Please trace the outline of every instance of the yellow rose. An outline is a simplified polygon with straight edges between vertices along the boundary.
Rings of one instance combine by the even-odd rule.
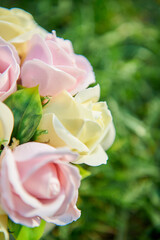
[[[23,59],[27,50],[27,46],[26,42],[31,38],[33,34],[38,33],[44,36],[47,34],[47,31],[40,27],[34,20],[31,14],[21,9],[16,8],[8,9],[0,7],[0,36],[6,40],[6,41],[10,41],[13,45],[14,44],[17,49],[18,52]]]
[[[6,145],[9,143],[11,135],[13,128],[14,123],[14,119],[13,115],[11,111],[5,104],[0,101],[0,140],[4,140],[7,141],[3,144]]]
[[[43,109],[43,115],[38,129],[44,129],[48,131],[48,134],[40,135],[38,141],[47,143],[55,147],[61,147],[65,146],[69,147],[73,151],[79,152],[79,159],[74,163],[85,163],[94,166],[106,163],[107,157],[105,150],[113,143],[115,135],[114,127],[112,121],[112,117],[110,112],[107,107],[106,102],[98,102],[100,94],[100,89],[98,84],[96,87],[86,89],[80,92],[74,97],[73,97],[66,91],[61,92],[61,93],[54,97],[52,99]],[[103,148],[101,144],[101,143],[103,143]]]

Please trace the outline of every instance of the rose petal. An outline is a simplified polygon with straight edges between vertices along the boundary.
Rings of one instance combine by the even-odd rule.
[[[77,103],[73,97],[66,91],[62,91],[64,92],[61,92],[54,97],[52,99],[47,105],[44,109],[43,112],[44,114],[52,112],[59,118],[63,121],[63,119],[85,119],[83,118],[87,119],[94,120],[93,115],[91,110],[85,107],[81,104]]]
[[[76,102],[80,103],[84,103],[88,101],[97,102],[98,102],[98,101],[100,97],[100,86],[98,84],[94,87],[91,87],[87,89],[85,89],[81,91],[77,94],[76,93],[75,100]]]
[[[7,42],[3,39],[0,37],[0,46],[4,46],[2,45],[6,46],[6,45],[10,48],[11,48],[13,54],[18,64],[20,64],[20,60],[17,52],[14,46],[8,42]]]
[[[64,49],[60,48],[60,47],[56,42],[49,40],[46,41],[48,48],[49,46],[50,51],[52,55],[53,63],[53,65],[57,66],[58,65],[62,65],[62,66],[64,65],[71,66],[75,65],[75,61],[73,57],[68,54]]]
[[[100,144],[94,149],[94,150],[87,155],[82,156],[82,155],[75,161],[74,162],[75,164],[79,164],[84,163],[91,166],[98,166],[102,164],[106,164],[108,157],[104,150],[103,149]]]
[[[12,85],[7,92],[2,92],[4,91],[0,92],[0,101],[3,101],[9,96],[16,91],[17,87],[16,82],[12,84]]]
[[[2,166],[3,168],[7,169],[8,173],[8,176],[6,176],[5,171],[2,171],[2,179],[1,177],[2,183],[2,187],[4,187],[5,189],[6,183],[4,182],[8,181],[12,182],[13,187],[16,192],[16,194],[20,195],[24,202],[34,208],[41,207],[41,203],[36,199],[30,195],[26,192],[21,184],[21,183],[14,159],[10,149],[7,149],[5,156],[3,157]],[[9,190],[10,188],[7,189],[2,192],[6,192],[5,194],[6,198],[8,198],[8,194],[10,195],[10,200],[11,199],[11,193],[9,193]],[[13,207],[13,202],[10,201],[12,209]],[[4,193],[3,196],[4,198]],[[9,199],[8,200],[9,202]]]
[[[0,75],[0,84],[1,82],[0,90],[0,94],[1,96],[3,92],[4,94],[7,90],[8,92],[8,90],[10,86],[10,84],[8,80],[9,78],[9,71],[11,66],[10,66],[1,74]]]
[[[76,84],[71,88],[70,87],[69,92],[73,95],[88,87],[90,84],[95,83],[95,75],[93,71],[92,67],[88,60],[83,56],[81,55],[77,55],[75,54],[76,63],[79,68],[83,69],[86,73],[84,76],[78,79],[77,80]]]
[[[11,135],[13,128],[14,123],[14,119],[13,115],[11,111],[4,103],[0,102],[0,139],[5,140],[7,141],[3,143],[5,144],[3,145],[7,145],[9,143]]]
[[[79,209],[75,206],[73,206],[71,205],[68,209],[67,213],[66,211],[65,214],[59,216],[53,217],[45,217],[44,220],[51,223],[55,223],[54,224],[62,226],[70,223],[77,220],[80,217],[81,213]]]
[[[19,71],[19,65],[18,65],[16,60],[11,49],[8,46],[4,45],[5,46],[0,46],[1,61],[0,62],[1,63],[0,67],[0,71],[1,73],[5,71],[11,64],[12,68],[10,69],[11,73],[9,74],[11,74],[9,81],[10,79],[10,85],[13,81],[14,78],[15,80],[15,75],[13,78],[13,76],[11,76],[16,74],[16,78],[18,79]]]
[[[101,145],[104,149],[105,150],[109,149],[113,143],[115,139],[116,131],[115,133],[115,128],[113,122],[111,122],[110,128],[109,128],[107,133],[101,143]]]
[[[16,62],[19,60],[17,55],[13,46],[11,48],[10,44],[0,38],[0,53],[1,57],[0,64],[0,101],[4,101],[7,97],[15,91],[16,91],[16,83],[18,79],[20,71],[20,68],[18,63]]]
[[[25,62],[21,70],[22,85],[26,87],[33,87],[39,85],[39,91],[42,96],[51,95],[51,96],[56,94],[64,89],[68,88],[74,84],[76,80],[70,75],[64,72],[37,59],[33,59],[35,60],[27,61]]]
[[[87,147],[80,141],[69,132],[62,124],[54,114],[46,114],[40,123],[39,128],[42,129],[44,128],[43,125],[45,125],[45,128],[47,131],[48,129],[48,134],[43,135],[38,138],[38,141],[43,141],[41,142],[49,141],[50,144],[55,146],[55,148],[58,144],[59,148],[61,146],[68,146],[72,148],[72,149],[76,149],[80,152],[87,152],[89,151]],[[47,126],[46,124],[47,122]]]
[[[56,37],[56,31],[54,30],[53,29],[52,34],[48,34],[50,35],[50,38],[49,39],[54,41],[58,43],[60,47],[64,49],[68,54],[73,55],[74,53],[72,44],[70,40],[65,40],[62,38]]]
[[[0,20],[0,36],[6,40],[8,41],[13,38],[20,34],[21,34],[21,33],[23,30],[24,29],[16,24],[4,21],[5,20]]]
[[[30,41],[29,44],[28,49],[29,47],[29,49],[27,53],[27,57],[26,57],[25,61],[36,59],[38,59],[46,63],[47,64],[52,65],[53,63],[52,56],[50,51],[44,39],[37,34],[35,34]]]

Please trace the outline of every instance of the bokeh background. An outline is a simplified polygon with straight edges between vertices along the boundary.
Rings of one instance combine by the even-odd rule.
[[[157,146],[160,141],[160,32],[160,0],[150,0],[41,0],[35,1],[31,0],[7,1],[2,0],[0,6],[9,8],[19,7],[31,13],[39,24],[50,32],[54,28],[59,36],[72,41],[76,53],[85,55],[91,63],[95,71],[97,83],[101,85],[101,100],[107,101],[108,105],[112,112],[116,130],[116,137],[115,142],[108,152],[109,158],[108,164],[97,167],[86,167],[93,174],[83,180],[81,185],[78,206],[82,211],[82,216],[78,221],[63,227],[55,227],[43,240],[132,240],[160,240],[160,173],[159,169],[160,163],[160,151]]]

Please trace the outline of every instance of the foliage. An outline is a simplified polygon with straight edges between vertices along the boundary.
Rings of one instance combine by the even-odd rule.
[[[17,91],[10,96],[4,101],[7,106],[12,110],[14,117],[14,127],[12,135],[12,137],[14,137],[18,140],[19,140],[21,144],[24,143],[28,142],[33,136],[38,126],[42,116],[42,108],[40,96],[38,91],[38,87],[34,87],[36,88],[25,88]]]
[[[42,220],[40,226],[38,227],[32,228],[28,228],[28,227],[17,224],[16,224],[9,219],[9,230],[12,234],[12,238],[14,237],[18,240],[39,240],[42,235],[43,234],[46,222]]]
[[[10,0],[1,3],[1,6],[10,7],[20,7],[32,13],[38,23],[49,31],[56,29],[57,35],[71,40],[77,53],[85,55],[89,59],[93,66],[96,76],[97,81],[101,87],[101,99],[107,101],[108,105],[112,112],[114,121],[116,128],[116,140],[112,148],[108,151],[109,159],[108,164],[98,167],[86,168],[93,174],[82,181],[78,205],[82,212],[81,218],[76,222],[64,227],[57,227],[43,239],[48,240],[73,240],[71,239],[92,240],[110,239],[117,240],[144,240],[159,239],[160,233],[160,180],[159,176],[160,158],[160,153],[158,146],[160,131],[160,101],[159,94],[160,86],[159,82],[160,74],[160,69],[159,65],[160,59],[159,44],[160,36],[159,30],[160,24],[160,1],[133,0],[90,0],[86,1],[74,0],[51,0],[27,1],[23,0],[14,2]]]

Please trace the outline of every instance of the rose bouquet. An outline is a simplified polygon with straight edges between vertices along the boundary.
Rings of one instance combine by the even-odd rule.
[[[13,234],[15,239],[29,239],[38,240],[43,233],[46,222],[58,225],[65,225],[77,220],[80,216],[80,210],[76,207],[81,179],[87,174],[87,170],[79,165],[83,163],[92,166],[96,166],[107,163],[107,156],[106,151],[114,141],[115,133],[111,114],[105,102],[99,102],[100,92],[99,84],[89,88],[90,84],[95,83],[95,76],[92,67],[87,59],[83,56],[75,54],[70,41],[57,37],[55,31],[49,33],[36,24],[31,15],[20,9],[10,9],[0,8],[0,239],[9,239],[9,232]]]

